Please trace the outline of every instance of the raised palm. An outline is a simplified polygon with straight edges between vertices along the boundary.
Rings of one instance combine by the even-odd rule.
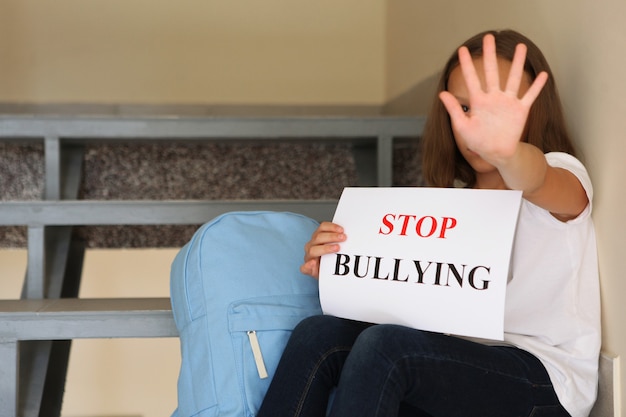
[[[489,34],[483,39],[483,62],[474,61],[467,48],[463,47],[458,50],[461,71],[467,92],[467,104],[460,102],[458,97],[447,91],[441,92],[440,97],[450,116],[455,133],[468,149],[476,153],[488,162],[496,166],[513,156],[524,131],[530,108],[546,83],[548,76],[546,72],[541,72],[529,86],[524,69],[527,47],[522,44],[517,45],[507,78],[505,83],[501,83],[501,74],[504,68],[502,59],[498,59],[496,53],[495,38]],[[482,71],[477,71],[477,67],[482,67]],[[464,108],[461,104],[466,105],[469,109]],[[508,60],[503,63],[509,66]]]

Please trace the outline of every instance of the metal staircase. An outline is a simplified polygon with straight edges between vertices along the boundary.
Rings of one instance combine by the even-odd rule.
[[[351,142],[360,186],[392,186],[393,147],[395,139],[420,136],[425,120],[419,117],[270,117],[263,118],[62,117],[0,116],[0,140],[43,141],[45,160],[44,196],[38,201],[6,201],[0,203],[0,226],[27,226],[28,267],[20,300],[0,300],[0,416],[59,416],[72,339],[87,338],[154,337],[177,337],[168,299],[78,299],[85,247],[84,243],[73,238],[72,227],[89,225],[138,225],[201,224],[224,212],[239,210],[260,210],[293,211],[321,220],[332,219],[336,200],[228,200],[196,201],[148,200],[124,201],[78,200],[85,144],[109,141],[123,142],[152,141],[170,144],[174,141],[226,141],[232,143],[247,141],[280,141],[291,143],[306,141],[338,141]]]

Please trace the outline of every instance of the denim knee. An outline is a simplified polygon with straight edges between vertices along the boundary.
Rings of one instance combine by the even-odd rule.
[[[307,343],[317,343],[323,340],[334,339],[334,335],[339,331],[338,326],[340,328],[337,317],[322,315],[317,315],[305,318],[295,327],[292,333],[292,338],[296,338]]]
[[[352,346],[355,340],[362,330],[372,325],[371,324],[354,321],[326,315],[319,315],[306,318],[299,323],[294,329],[290,340],[290,344],[297,344],[308,349],[316,350],[321,349],[331,349],[334,347],[341,347],[349,350]]]
[[[377,324],[366,329],[360,334],[354,346],[366,346],[383,351],[394,350],[396,345],[403,351],[405,346],[404,341],[408,336],[414,342],[425,336],[423,331],[411,329],[404,326],[388,324]]]
[[[378,345],[386,345],[391,341],[390,338],[392,338],[397,334],[398,330],[404,327],[395,325],[387,324],[378,324],[370,327],[362,332],[357,340],[359,344],[360,343],[366,343],[373,346]]]

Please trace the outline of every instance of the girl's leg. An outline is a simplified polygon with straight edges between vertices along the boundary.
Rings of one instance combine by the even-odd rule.
[[[434,417],[535,416],[569,416],[560,404],[543,365],[531,354],[513,347],[491,347],[457,338],[393,325],[377,325],[364,330],[357,339],[345,363],[330,415],[334,417],[396,417],[409,406]]]
[[[345,320],[330,316],[315,316],[303,320],[294,330],[284,351],[272,381],[259,411],[256,417],[322,417],[326,415],[328,399],[331,392],[337,384],[346,358],[359,334],[371,324]]]

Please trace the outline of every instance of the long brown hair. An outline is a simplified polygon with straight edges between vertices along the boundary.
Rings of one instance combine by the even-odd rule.
[[[552,72],[544,56],[538,47],[530,40],[516,31],[504,30],[502,31],[487,31],[476,35],[463,43],[473,57],[482,56],[482,47],[483,37],[489,33],[494,35],[496,42],[496,52],[499,57],[512,61],[516,45],[523,42],[527,47],[525,70],[532,81],[542,71],[546,71],[550,77],[531,108],[522,140],[536,146],[544,152],[560,151],[575,155],[575,150],[567,132],[560,100]],[[439,92],[446,90],[450,74],[460,64],[456,50],[446,64],[441,75],[434,100],[426,124],[422,138],[422,166],[424,178],[428,186],[451,187],[458,181],[469,187],[473,186],[476,180],[474,171],[465,160],[456,146],[448,113],[438,97]]]

